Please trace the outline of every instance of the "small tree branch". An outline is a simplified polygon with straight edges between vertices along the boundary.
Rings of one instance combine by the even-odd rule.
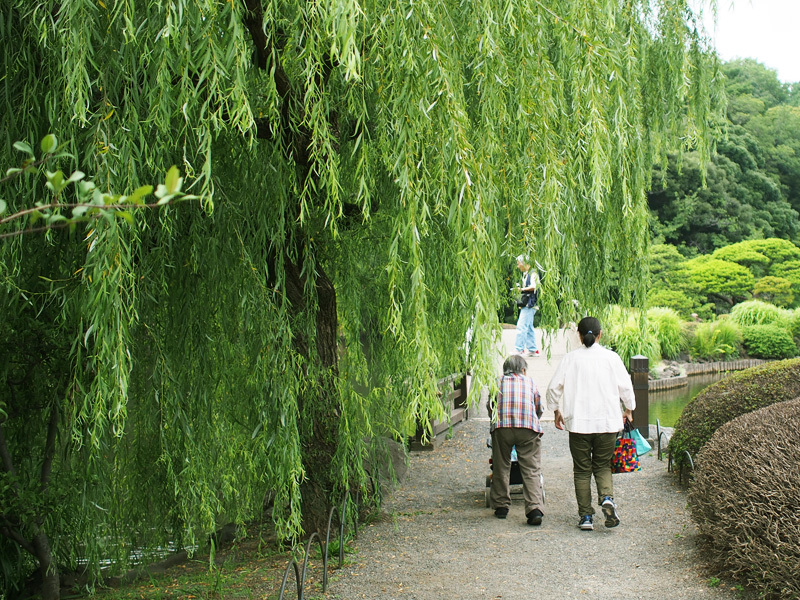
[[[134,204],[117,204],[101,205],[90,203],[62,203],[56,202],[36,207],[25,209],[20,211],[0,220],[0,225],[15,220],[32,213],[59,208],[70,209],[81,207],[93,208],[100,210],[125,210],[145,208],[157,208],[171,204],[172,200],[163,204],[154,203]],[[77,219],[72,221],[77,223]]]
[[[3,524],[0,528],[0,532],[6,537],[19,545],[24,550],[35,557],[36,555],[36,551],[32,543],[25,539],[20,532],[16,530],[4,514],[2,517]]]
[[[87,207],[101,210],[118,211],[148,208],[148,209],[159,208],[170,205],[174,202],[171,200],[163,204],[154,203],[140,204],[121,204],[101,205],[86,203],[53,203],[30,209],[26,209],[10,215],[4,219],[0,220],[0,225],[22,217],[37,211],[46,210],[54,208],[64,208],[69,209],[77,207]],[[87,222],[91,219],[97,219],[100,215],[96,214],[91,216],[70,219],[65,222],[27,229],[22,229],[10,232],[0,233],[0,239],[19,236],[24,234],[41,232],[53,229],[62,229],[71,225],[82,222]]]
[[[42,494],[46,494],[49,486],[55,452],[55,443],[58,431],[59,414],[57,401],[53,401],[52,403],[47,435],[43,455],[43,459],[40,480]]]
[[[16,474],[11,456],[7,444],[3,427],[3,421],[0,421],[0,459],[2,462],[3,470],[7,473],[12,476]]]
[[[5,183],[24,174],[26,170],[33,168],[37,168],[45,163],[50,160],[54,158],[51,154],[38,160],[35,160],[26,164],[24,162],[22,167],[18,167],[20,170],[12,173],[0,178],[0,184]]]
[[[75,222],[70,222],[68,223],[62,223],[55,225],[50,225],[44,226],[28,229],[19,230],[17,231],[0,234],[0,239],[3,239],[20,236],[24,234],[32,233],[36,233],[43,232],[49,230],[62,229],[68,227]]]

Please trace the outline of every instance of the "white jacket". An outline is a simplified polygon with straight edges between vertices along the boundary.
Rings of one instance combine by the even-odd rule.
[[[600,433],[619,432],[623,427],[622,410],[619,402],[632,411],[636,405],[631,378],[619,356],[596,342],[589,349],[583,346],[565,355],[552,378],[546,393],[547,406],[551,410],[559,410],[564,419],[567,431],[577,433]]]

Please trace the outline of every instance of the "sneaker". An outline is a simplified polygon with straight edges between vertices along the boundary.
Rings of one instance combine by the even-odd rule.
[[[537,348],[537,350],[532,350],[528,351],[530,356],[540,356],[540,352]]]
[[[530,355],[529,351],[527,350],[523,350],[521,351],[517,351],[515,352],[521,356],[526,357]]]
[[[605,517],[605,526],[608,528],[612,528],[619,525],[620,521],[616,511],[616,505],[614,502],[612,497],[607,496],[603,498],[601,505],[603,513]]]
[[[509,509],[505,507],[499,507],[494,510],[495,517],[496,517],[500,519],[505,519],[506,518],[509,511]]]
[[[578,527],[582,530],[586,530],[590,531],[593,530],[593,519],[592,515],[585,515],[581,517]]]
[[[537,509],[533,509],[533,510],[526,514],[528,525],[538,526],[542,524],[543,514],[541,510]]]

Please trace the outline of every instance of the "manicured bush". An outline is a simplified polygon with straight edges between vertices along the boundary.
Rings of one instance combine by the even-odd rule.
[[[704,554],[720,573],[754,586],[760,598],[800,598],[800,520],[797,515],[800,504],[800,487],[797,482],[800,471],[800,399],[777,403],[754,412],[740,416],[719,428],[697,455],[692,485],[688,498],[691,513],[705,542]]]
[[[652,331],[659,344],[660,353],[662,357],[669,359],[675,358],[686,346],[686,336],[684,332],[683,323],[678,313],[671,308],[655,307],[648,310],[646,314],[648,325],[648,329]]]
[[[762,365],[732,374],[702,391],[684,408],[676,424],[668,448],[676,466],[680,467],[686,461],[683,454],[686,450],[694,457],[697,453],[719,427],[740,415],[780,402],[800,397],[800,359],[792,359]]]
[[[749,355],[758,358],[771,359],[790,358],[797,355],[797,347],[789,331],[776,325],[753,325],[742,329],[743,344]]]
[[[742,339],[742,334],[738,325],[728,319],[720,319],[712,322],[699,324],[693,329],[688,341],[690,355],[695,360],[724,360],[733,359],[739,356]]]
[[[753,325],[758,325],[773,324],[784,328],[788,328],[790,317],[789,311],[780,308],[772,304],[758,300],[751,300],[737,304],[731,309],[730,318],[739,325],[743,327]]]

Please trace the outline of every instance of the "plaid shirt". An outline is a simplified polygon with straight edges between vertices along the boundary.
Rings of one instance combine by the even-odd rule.
[[[532,379],[524,375],[518,374],[511,374],[499,378],[499,391],[496,404],[498,413],[497,422],[491,427],[514,427],[531,429],[539,433],[544,433],[538,418],[542,411],[538,389]],[[490,413],[494,412],[491,406]]]

